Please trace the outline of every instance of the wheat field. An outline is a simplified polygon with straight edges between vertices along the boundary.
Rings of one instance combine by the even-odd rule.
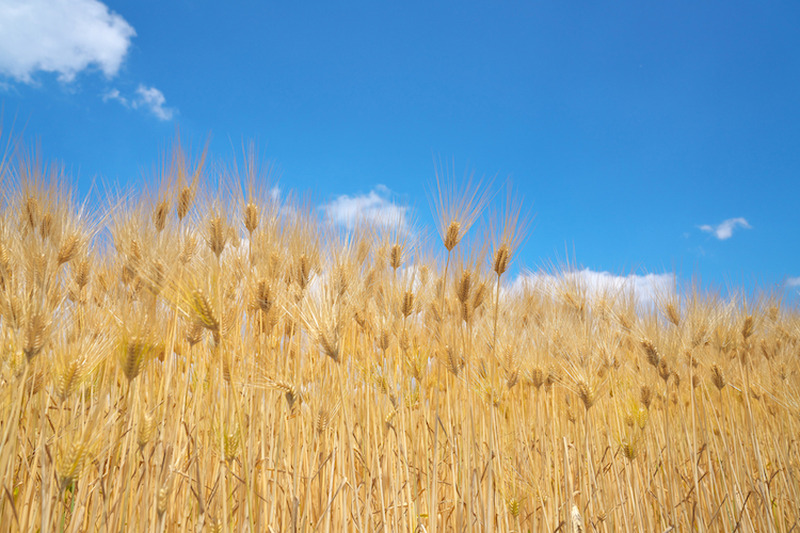
[[[543,282],[511,283],[519,246],[530,234],[530,216],[516,197],[436,168],[430,195],[438,230],[427,236],[393,221],[364,222],[347,231],[328,222],[305,199],[273,197],[251,152],[240,165],[211,165],[203,153],[192,156],[177,145],[142,193],[106,194],[95,203],[77,200],[63,171],[17,150],[3,158],[0,220],[0,531],[459,531],[661,532],[666,531],[797,531],[800,518],[800,379],[800,316],[776,297],[721,297],[698,289],[667,292],[645,306],[628,290],[591,290],[564,267]]]

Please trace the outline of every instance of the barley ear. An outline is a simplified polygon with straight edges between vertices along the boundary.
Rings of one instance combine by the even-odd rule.
[[[585,532],[583,518],[577,505],[573,504],[571,511],[572,533],[581,533]]]
[[[180,222],[182,221],[188,213],[189,210],[194,199],[194,192],[190,186],[184,186],[180,191],[176,208],[176,212]]]
[[[57,256],[57,262],[59,266],[72,260],[78,253],[80,245],[80,236],[76,233],[71,233],[64,240],[59,248]]]
[[[448,252],[452,250],[459,242],[461,238],[461,225],[458,221],[454,220],[450,222],[447,228],[444,240],[444,245]]]
[[[510,249],[507,244],[504,243],[496,249],[494,253],[493,264],[493,270],[498,276],[502,276],[507,270],[510,260]]]
[[[213,307],[207,297],[201,289],[196,289],[191,293],[190,304],[196,318],[199,324],[213,332],[218,332],[220,324]]]
[[[254,203],[250,202],[245,206],[244,215],[244,225],[250,235],[257,229],[259,222],[259,214],[258,207]]]
[[[723,371],[715,362],[711,368],[711,382],[718,390],[722,390],[726,383]]]
[[[167,217],[169,210],[169,204],[166,199],[162,199],[156,206],[153,215],[153,222],[157,232],[161,232],[165,228]]]

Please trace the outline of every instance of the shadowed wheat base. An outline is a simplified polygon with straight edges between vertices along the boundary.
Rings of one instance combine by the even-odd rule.
[[[592,292],[568,275],[560,282],[511,288],[506,271],[528,226],[512,194],[490,224],[489,238],[469,242],[463,238],[489,200],[479,183],[452,184],[439,169],[434,201],[440,235],[425,245],[413,232],[387,224],[364,225],[346,233],[331,227],[300,202],[276,203],[258,183],[258,169],[250,156],[243,167],[214,172],[176,150],[161,172],[156,192],[108,203],[107,213],[89,214],[59,184],[59,172],[22,158],[5,162],[0,220],[0,529],[12,531],[604,531],[797,531],[800,505],[798,466],[800,319],[771,299],[727,301],[697,293],[664,296],[653,309],[638,306],[628,292]],[[205,175],[223,175],[213,187]]]

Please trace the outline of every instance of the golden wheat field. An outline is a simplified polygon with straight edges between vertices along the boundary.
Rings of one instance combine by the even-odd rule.
[[[776,298],[721,298],[698,289],[672,292],[643,307],[628,290],[591,292],[565,268],[548,283],[511,284],[510,268],[530,226],[525,205],[486,186],[432,171],[432,206],[438,228],[426,239],[393,224],[363,224],[348,232],[329,224],[305,200],[275,200],[260,180],[255,162],[218,168],[176,147],[143,193],[107,195],[94,205],[75,198],[62,171],[34,157],[11,154],[3,159],[0,240],[0,530],[29,532],[120,531],[530,531],[534,532],[797,531],[800,518],[800,316]]]

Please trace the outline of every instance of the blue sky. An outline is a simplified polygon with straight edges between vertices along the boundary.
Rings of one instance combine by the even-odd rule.
[[[433,226],[426,191],[433,182],[435,157],[454,162],[458,176],[467,168],[501,182],[510,177],[536,218],[518,263],[534,270],[567,260],[583,270],[617,276],[676,273],[683,282],[698,277],[707,287],[759,287],[795,298],[800,286],[799,210],[800,180],[800,5],[795,2],[411,2],[319,2],[95,0],[0,0],[0,96],[5,134],[13,127],[30,143],[39,142],[44,157],[62,162],[83,191],[93,179],[134,187],[159,164],[159,156],[179,128],[182,140],[196,148],[209,139],[211,156],[225,163],[241,153],[242,142],[254,141],[260,155],[274,163],[280,189],[312,193],[324,213],[400,211],[420,226]]]

